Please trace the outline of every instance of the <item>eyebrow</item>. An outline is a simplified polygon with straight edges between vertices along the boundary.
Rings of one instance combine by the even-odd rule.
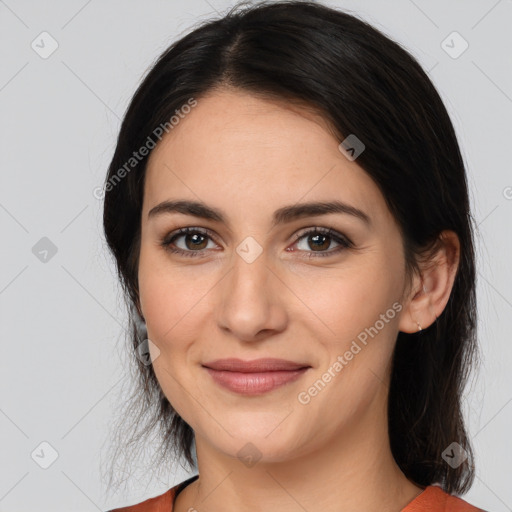
[[[273,217],[272,227],[298,219],[310,216],[316,216],[335,213],[342,214],[347,214],[357,218],[370,227],[372,224],[370,216],[363,211],[353,206],[343,202],[337,200],[326,202],[316,202],[302,203],[283,207],[275,211]],[[180,213],[222,223],[229,225],[226,215],[219,209],[208,206],[202,202],[186,200],[178,200],[174,201],[168,200],[160,203],[151,209],[148,214],[148,219],[165,214]]]

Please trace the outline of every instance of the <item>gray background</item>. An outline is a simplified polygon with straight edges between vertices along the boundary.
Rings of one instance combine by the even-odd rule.
[[[84,0],[43,2],[0,0],[0,49],[1,163],[0,218],[1,225],[0,308],[2,335],[0,423],[0,511],[95,511],[136,502],[160,493],[189,476],[176,465],[165,469],[162,476],[151,483],[147,474],[132,475],[127,491],[109,496],[101,479],[100,462],[109,446],[109,427],[115,418],[119,395],[129,388],[122,328],[125,314],[112,263],[106,250],[101,229],[102,203],[93,196],[94,187],[102,185],[124,111],[144,72],[164,48],[194,25],[234,3],[222,0],[191,0],[185,3],[159,0],[145,2]],[[467,390],[466,413],[476,454],[477,479],[465,499],[493,512],[512,511],[511,463],[512,388],[510,331],[512,327],[511,255],[512,179],[510,156],[512,113],[511,33],[512,7],[511,0],[453,1],[339,1],[329,3],[357,13],[406,47],[429,72],[452,117],[468,168],[473,211],[478,223],[478,287],[482,364]],[[51,49],[52,40],[41,32],[47,31],[59,46],[47,59],[39,54]],[[464,41],[448,37],[455,30],[470,46],[455,59]],[[58,457],[46,470],[40,466],[50,462],[54,449]]]

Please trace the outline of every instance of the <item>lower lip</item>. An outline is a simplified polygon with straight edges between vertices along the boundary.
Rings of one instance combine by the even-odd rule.
[[[233,392],[245,395],[257,395],[269,392],[288,383],[290,383],[301,377],[309,368],[303,368],[298,370],[288,371],[272,371],[257,373],[247,373],[217,370],[205,367],[208,372],[216,383],[225,388]]]

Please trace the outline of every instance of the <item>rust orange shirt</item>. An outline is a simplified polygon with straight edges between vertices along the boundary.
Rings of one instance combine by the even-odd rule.
[[[471,505],[461,498],[445,493],[440,487],[432,485],[427,487],[412,501],[400,512],[485,512],[483,510]],[[175,499],[179,492],[190,483],[198,479],[198,474],[175,486],[159,496],[152,498],[138,504],[126,507],[114,509],[108,512],[172,512]]]

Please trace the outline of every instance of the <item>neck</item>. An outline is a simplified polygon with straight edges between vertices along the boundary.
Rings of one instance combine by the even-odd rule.
[[[198,463],[199,479],[186,487],[178,496],[175,506],[175,512],[184,512],[190,509],[230,512],[241,510],[279,510],[283,512],[295,512],[301,509],[311,512],[337,512],[343,510],[399,512],[423,490],[408,480],[396,463],[391,453],[387,428],[376,428],[376,425],[387,425],[386,407],[382,407],[378,415],[370,407],[365,418],[359,418],[357,425],[345,425],[341,431],[333,431],[330,436],[318,441],[318,445],[280,462],[266,462],[262,459],[250,468],[239,460],[218,451],[206,438],[196,435],[196,450]]]

